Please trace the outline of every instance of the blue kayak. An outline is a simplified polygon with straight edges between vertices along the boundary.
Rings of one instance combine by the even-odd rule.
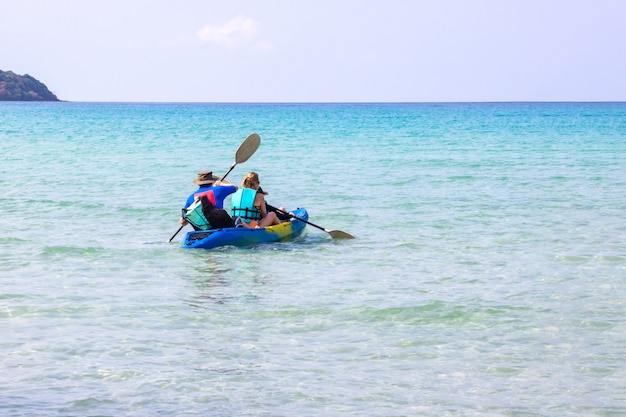
[[[286,241],[299,237],[305,230],[306,222],[293,218],[291,220],[275,225],[264,228],[247,228],[243,227],[193,231],[187,233],[182,243],[182,248],[198,248],[209,249],[224,246],[248,247],[263,243],[279,242]],[[299,208],[292,213],[298,218],[308,221],[308,214],[305,208]]]

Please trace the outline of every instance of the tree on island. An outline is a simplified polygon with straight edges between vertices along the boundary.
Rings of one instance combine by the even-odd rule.
[[[27,74],[23,75],[16,74],[11,71],[4,71],[0,70],[0,101],[59,101],[59,99],[42,83],[33,77]]]

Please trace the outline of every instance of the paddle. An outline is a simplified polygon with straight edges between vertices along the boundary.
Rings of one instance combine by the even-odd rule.
[[[236,152],[235,157],[235,161],[221,179],[222,182],[226,177],[233,169],[238,163],[242,163],[246,161],[253,155],[260,145],[260,137],[257,133],[252,133],[241,144]]]
[[[279,212],[283,214],[289,215],[291,217],[315,227],[327,233],[334,239],[353,239],[356,237],[344,231],[338,230],[329,230],[317,225],[310,222],[304,219],[291,214],[270,205],[266,203],[267,210]]]
[[[246,161],[253,155],[260,145],[260,137],[257,133],[252,133],[243,141],[237,150],[235,156],[235,160],[228,171],[221,177],[220,181],[223,181],[226,177],[233,169],[237,164],[242,163]],[[170,243],[174,238],[182,229],[186,225],[184,224],[179,227],[179,228],[170,238],[167,242]]]

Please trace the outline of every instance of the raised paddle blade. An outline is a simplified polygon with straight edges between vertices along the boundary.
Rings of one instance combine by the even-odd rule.
[[[226,177],[234,168],[238,163],[242,163],[248,160],[256,151],[260,145],[260,137],[257,133],[252,133],[243,141],[236,152],[235,156],[235,160],[227,172],[221,177],[220,181],[223,181]]]
[[[259,135],[257,133],[253,133],[248,136],[240,146],[237,151],[235,155],[235,163],[242,163],[246,161],[253,155],[260,145],[261,140]]]

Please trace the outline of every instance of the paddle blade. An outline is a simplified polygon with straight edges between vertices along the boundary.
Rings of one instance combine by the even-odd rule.
[[[221,177],[220,181],[223,181],[226,177],[234,168],[237,164],[242,163],[248,160],[256,151],[260,145],[260,137],[257,133],[252,133],[243,141],[236,152],[235,156],[235,160],[228,171]]]
[[[255,133],[251,133],[242,143],[236,152],[235,157],[235,162],[236,164],[245,162],[253,155],[260,145],[260,136]]]
[[[324,230],[334,239],[355,239],[355,236],[352,235],[346,232],[339,230]]]

